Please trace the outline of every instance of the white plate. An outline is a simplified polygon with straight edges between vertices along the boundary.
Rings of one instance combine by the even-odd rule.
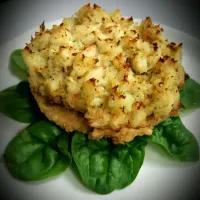
[[[47,200],[58,199],[82,200],[84,199],[91,200],[106,199],[104,200],[133,199],[141,200],[185,199],[197,191],[199,184],[196,177],[200,177],[200,162],[196,163],[178,163],[171,159],[162,151],[156,146],[148,145],[143,165],[135,181],[129,186],[122,190],[115,191],[107,195],[99,195],[89,190],[84,186],[71,169],[69,169],[61,175],[55,178],[43,181],[32,183],[21,182],[12,178],[9,174],[2,161],[0,164],[0,179],[3,184],[0,189],[6,198],[8,196],[17,199],[35,199]],[[161,25],[165,31],[165,35],[172,41],[183,43],[183,65],[185,69],[190,75],[194,79],[200,82],[200,58],[199,54],[200,50],[200,41],[186,34],[171,28]],[[8,60],[11,52],[17,48],[23,48],[26,42],[30,41],[31,36],[38,27],[25,33],[6,44],[0,47],[0,58],[1,62],[0,71],[0,90],[12,85],[17,84],[20,80],[11,74],[8,68]],[[8,118],[0,114],[0,123],[1,127],[0,140],[0,153],[3,154],[4,150],[9,142],[26,124],[19,123]],[[181,117],[185,126],[195,135],[200,145],[200,110],[197,110],[186,116]],[[45,25],[50,28],[52,24],[58,24],[62,21],[60,20]]]

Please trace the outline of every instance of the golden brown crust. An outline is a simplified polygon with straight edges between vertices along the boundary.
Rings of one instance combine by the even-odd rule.
[[[121,128],[119,131],[115,131],[111,129],[94,129],[92,133],[89,134],[89,139],[94,140],[96,140],[105,137],[109,137],[111,138],[113,143],[116,144],[122,144],[126,142],[128,142],[132,140],[137,136],[150,135],[152,134],[152,129],[148,128],[132,129],[134,128],[123,127],[125,128]]]
[[[46,114],[45,115],[49,120],[54,122],[62,128],[66,130],[67,132],[78,131],[82,132],[83,133],[88,133],[89,129],[87,122],[84,117],[80,114],[76,112],[65,108],[59,105],[48,103],[45,99],[45,98],[40,95],[39,94],[32,91],[34,97],[42,113]]]

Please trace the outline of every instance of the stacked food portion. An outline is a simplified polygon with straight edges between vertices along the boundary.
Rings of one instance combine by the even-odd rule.
[[[25,48],[22,53],[25,63],[28,67],[29,73],[29,80],[32,91],[41,110],[47,117],[69,132],[76,130],[89,134],[90,139],[98,139],[104,137],[111,137],[114,143],[122,143],[130,141],[136,136],[147,135],[151,135],[153,127],[170,116],[175,116],[179,114],[180,102],[180,97],[179,90],[184,84],[184,70],[181,64],[181,55],[182,44],[171,43],[162,35],[163,29],[158,25],[154,25],[149,17],[148,17],[139,24],[135,22],[133,18],[123,18],[119,10],[109,13],[97,5],[91,6],[88,4],[81,8],[70,18],[65,18],[60,25],[55,25],[50,29],[46,29],[43,23],[40,27],[40,31],[35,33],[35,37]]]

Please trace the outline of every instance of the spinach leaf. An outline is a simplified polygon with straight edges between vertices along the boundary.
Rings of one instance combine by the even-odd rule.
[[[77,133],[73,135],[71,146],[72,150],[72,155],[80,174],[83,181],[86,185],[94,191],[101,194],[105,194],[110,193],[116,189],[121,189],[133,182],[137,175],[143,163],[144,158],[145,154],[145,149],[147,142],[141,140],[137,138],[130,142],[122,145],[113,145],[109,139],[103,139],[95,141],[89,140],[86,135]]]
[[[11,72],[17,76],[21,79],[23,80],[27,80],[28,76],[27,77],[28,73],[28,69],[23,60],[21,53],[21,49],[17,49],[15,50],[11,53],[10,60],[10,68]]]
[[[0,92],[0,112],[13,119],[21,122],[28,123],[36,121],[38,119],[42,118],[43,116],[40,111],[33,97],[29,87],[29,83],[26,81],[21,81],[18,85],[10,87]]]
[[[68,150],[68,136],[66,132],[54,124],[48,121],[43,120],[29,126],[20,132],[16,137],[11,140],[6,149],[4,155],[4,159],[7,167],[12,176],[20,180],[31,181],[35,181],[44,179],[52,177],[60,174],[68,168],[71,163],[71,156]]]
[[[172,117],[171,120],[167,120],[168,123],[163,123],[155,127],[151,136],[143,136],[140,138],[150,142],[156,143],[162,146],[175,160],[183,162],[195,162],[199,160],[199,148],[198,143],[196,139],[189,130],[186,129],[186,128],[181,121],[182,120],[178,117]]]
[[[182,111],[184,110],[195,109],[200,108],[200,84],[198,83],[194,80],[190,78],[185,82],[185,85],[181,88],[180,93],[181,102],[184,106],[184,108],[180,110]]]

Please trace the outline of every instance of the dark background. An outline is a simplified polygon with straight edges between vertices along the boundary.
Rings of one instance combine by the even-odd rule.
[[[0,23],[1,27],[0,36],[0,45],[1,45],[20,35],[26,31],[31,28],[38,27],[38,25],[42,23],[43,19],[46,22],[58,20],[64,18],[62,17],[71,16],[76,9],[77,2],[82,2],[82,5],[89,2],[89,0],[44,0],[0,0],[3,3],[0,3]],[[197,0],[104,0],[98,1],[92,0],[92,2],[101,2],[102,7],[109,11],[114,7],[119,7],[125,15],[131,16],[142,19],[147,16],[151,16],[153,21],[175,28],[191,35],[197,38],[200,38],[200,30],[199,26],[200,22],[200,7]],[[66,11],[69,6],[71,10]],[[20,24],[22,20],[24,24]]]
[[[171,22],[170,26],[182,30],[199,39],[200,35],[200,7],[198,1],[190,0],[174,0],[176,1],[168,0],[160,0],[154,5],[151,4],[151,1],[149,1],[149,14],[154,17],[154,19],[161,20],[161,22],[166,18]],[[1,26],[0,37],[0,45],[5,43],[16,36],[21,34],[23,30],[18,30],[17,21],[26,18],[26,22],[30,21],[30,27],[35,27],[43,21],[41,20],[45,20],[46,15],[48,12],[48,5],[44,13],[40,15],[43,17],[42,19],[37,16],[37,12],[41,12],[34,10],[36,3],[48,3],[48,1],[41,1],[41,2],[37,0],[33,1],[15,0],[0,0],[0,9],[2,5],[10,9],[5,10],[0,13],[0,22]],[[191,177],[191,183],[189,187],[187,183],[185,188],[181,188],[183,193],[187,191],[185,198],[180,200],[195,200],[200,198],[199,194],[200,190],[200,177],[195,177]],[[13,188],[9,188],[9,184],[6,190],[2,190],[0,186],[0,198],[5,200],[9,199],[18,200],[18,198],[13,192]],[[65,6],[62,10],[53,16],[49,16],[50,20],[56,20],[68,15],[65,11]],[[158,8],[158,13],[151,13],[151,6],[154,7],[155,6],[159,7],[161,3],[165,6],[167,14],[161,13]],[[142,14],[138,11],[136,14],[138,18],[143,18]],[[50,11],[49,9],[49,13],[56,12],[52,6]],[[129,1],[129,5],[130,9],[128,10],[131,14],[131,1]],[[167,196],[163,196],[163,200],[168,200]],[[0,183],[4,184],[3,179],[2,181],[0,176]],[[177,192],[175,187],[172,192]],[[186,5],[186,7],[182,8],[181,5]],[[12,2],[15,2],[14,6],[12,6]],[[33,16],[35,20],[30,20]],[[182,23],[184,17],[185,23]],[[192,188],[198,188],[199,185],[199,190]],[[187,18],[190,14],[190,19]],[[27,9],[24,9],[26,5]],[[26,31],[25,27],[23,31]],[[71,1],[65,1],[68,2],[73,2]],[[57,1],[55,0],[55,5]],[[134,0],[132,2],[134,5]],[[141,0],[142,4],[143,0]]]

